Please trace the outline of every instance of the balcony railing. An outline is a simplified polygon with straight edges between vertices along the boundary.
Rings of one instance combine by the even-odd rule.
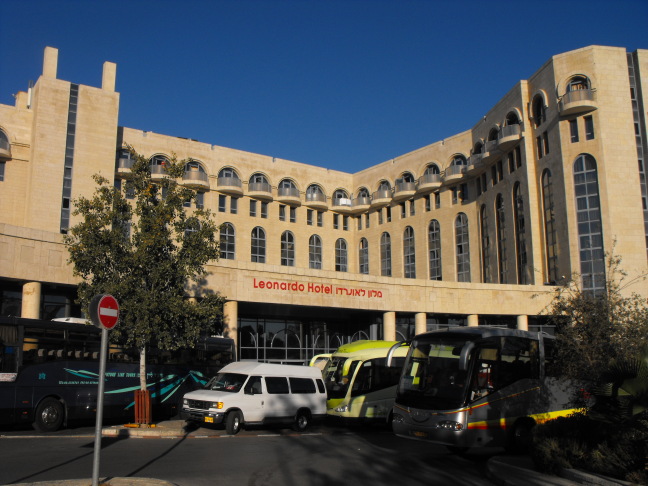
[[[326,195],[321,193],[305,193],[305,204],[310,207],[323,209],[328,207],[327,202]]]
[[[209,177],[207,173],[201,171],[195,170],[190,170],[184,172],[183,179],[183,184],[188,186],[192,186],[200,188],[209,188]]]
[[[372,194],[371,203],[371,207],[376,207],[385,206],[391,202],[392,198],[392,191],[388,189],[384,189],[376,191]]]
[[[428,173],[422,175],[419,179],[417,186],[417,193],[424,193],[432,191],[436,189],[441,186],[442,180],[442,175],[439,173]]]
[[[395,200],[401,200],[406,199],[412,196],[416,193],[416,182],[406,182],[402,181],[395,184],[393,196]]]
[[[498,148],[501,150],[506,150],[521,139],[522,126],[518,124],[513,124],[502,127],[499,134],[498,143]]]
[[[269,183],[265,182],[254,182],[248,184],[248,191],[250,192],[271,193],[272,191],[272,187]]]
[[[295,198],[299,199],[300,194],[298,189],[293,187],[279,187],[278,190],[278,197],[281,198]]]
[[[597,108],[595,90],[588,88],[586,89],[578,89],[566,92],[561,98],[559,104],[559,109],[562,116],[570,115],[594,110]]]
[[[352,200],[349,198],[335,198],[337,199],[333,199],[332,204],[333,209],[339,211],[347,212],[351,210],[352,208]]]
[[[160,179],[168,175],[166,169],[163,165],[151,165],[149,166],[151,175],[153,179]]]
[[[239,196],[243,194],[242,186],[242,182],[239,178],[235,177],[225,176],[220,176],[217,180],[217,189],[218,191]]]

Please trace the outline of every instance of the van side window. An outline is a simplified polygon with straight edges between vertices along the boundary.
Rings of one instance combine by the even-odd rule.
[[[262,394],[261,376],[251,376],[246,385],[244,391],[245,394]]]
[[[296,378],[290,377],[289,379],[291,391],[292,393],[299,394],[307,393],[311,394],[315,393],[315,385],[312,379],[306,378]]]
[[[269,394],[285,394],[289,393],[288,380],[284,377],[265,377],[266,388]]]
[[[317,379],[316,382],[317,382],[317,386],[319,393],[325,393],[326,391],[325,386],[322,380],[321,379]]]

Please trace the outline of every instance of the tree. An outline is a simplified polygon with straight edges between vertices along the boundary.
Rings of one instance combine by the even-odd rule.
[[[643,374],[648,356],[648,307],[646,298],[633,292],[628,294],[628,288],[637,283],[645,282],[646,274],[641,275],[633,280],[628,280],[626,272],[622,270],[620,257],[607,254],[606,259],[606,287],[604,292],[582,291],[578,284],[580,280],[576,275],[564,285],[558,288],[547,312],[556,327],[556,362],[562,374],[569,378],[586,381],[592,384],[591,391],[597,395],[599,405],[606,403],[602,396],[607,395],[619,404],[619,395],[627,395],[629,389],[636,390],[636,399],[645,394],[646,384],[644,380],[644,391],[637,387],[637,376]]]
[[[202,208],[187,209],[184,204],[196,200],[196,191],[180,185],[177,181],[184,173],[185,162],[174,158],[163,166],[166,174],[160,181],[152,179],[148,160],[129,147],[133,161],[130,177],[123,188],[114,187],[108,179],[100,175],[93,176],[97,186],[92,198],[80,197],[74,201],[73,216],[80,216],[80,222],[72,227],[64,238],[74,273],[82,279],[78,287],[79,300],[85,310],[94,295],[105,293],[113,295],[120,304],[120,324],[109,334],[112,341],[138,349],[140,354],[140,383],[142,391],[146,389],[146,348],[153,345],[162,350],[173,350],[194,345],[201,334],[212,332],[216,321],[222,316],[223,299],[219,294],[205,290],[201,279],[206,275],[205,264],[219,258],[219,228],[212,219],[211,212]]]

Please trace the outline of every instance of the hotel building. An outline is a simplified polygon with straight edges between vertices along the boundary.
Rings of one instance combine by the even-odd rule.
[[[123,147],[128,144],[150,159],[152,177],[164,177],[163,162],[173,154],[188,160],[182,183],[200,191],[197,203],[213,210],[221,229],[221,260],[209,263],[205,286],[225,296],[224,333],[236,340],[240,358],[298,362],[357,338],[399,339],[439,327],[493,325],[539,330],[547,323],[542,314],[550,300],[552,288],[576,272],[582,276],[582,287],[596,291],[605,285],[605,252],[615,251],[632,278],[648,269],[648,213],[645,158],[647,145],[645,97],[648,93],[648,49],[628,53],[624,48],[592,46],[553,56],[527,80],[520,81],[479,120],[466,120],[467,130],[353,174],[200,142],[117,125],[121,97],[115,90],[116,64],[104,62],[101,88],[57,79],[58,50],[45,48],[42,76],[26,91],[15,94],[15,106],[0,106],[0,314],[48,319],[81,314],[74,302],[76,282],[61,237],[74,224],[73,199],[94,193],[93,174],[102,173],[126,191],[132,162]],[[648,288],[635,286],[629,290],[648,296]]]

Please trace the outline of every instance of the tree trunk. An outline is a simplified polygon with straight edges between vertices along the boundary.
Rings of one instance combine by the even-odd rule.
[[[139,368],[140,384],[140,388],[143,392],[147,389],[146,374],[146,348],[144,347],[140,349],[140,364]]]

